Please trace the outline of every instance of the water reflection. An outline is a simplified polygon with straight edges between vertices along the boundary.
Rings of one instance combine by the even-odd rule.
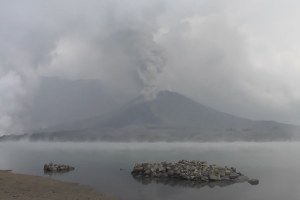
[[[48,171],[44,170],[44,175],[51,176],[60,176],[73,172],[71,171]]]
[[[136,175],[132,175],[133,178],[138,182],[144,185],[148,185],[152,183],[159,184],[168,185],[172,187],[179,186],[179,187],[190,188],[200,188],[207,187],[211,188],[218,187],[226,187],[234,184],[248,182],[249,179],[247,177],[234,180],[215,181],[203,182],[189,180],[185,180],[173,178],[163,177],[147,177]],[[248,183],[252,185],[256,185],[259,183],[255,184],[251,184],[250,182]]]

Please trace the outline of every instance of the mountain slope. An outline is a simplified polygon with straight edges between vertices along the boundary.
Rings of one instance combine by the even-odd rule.
[[[104,116],[101,116],[61,125],[54,128],[48,129],[48,131],[77,130],[96,130],[104,128],[115,128],[138,127],[173,128],[171,129],[182,128],[187,128],[208,129],[206,130],[215,129],[238,128],[250,126],[254,123],[254,121],[237,117],[226,113],[221,112],[205,106],[175,92],[161,91],[154,100],[149,101],[145,100],[142,96],[138,97],[117,111]]]
[[[186,140],[199,141],[232,141],[243,140],[250,141],[283,140],[290,140],[299,136],[300,128],[297,126],[269,121],[258,121],[237,117],[205,106],[177,93],[168,91],[161,91],[154,100],[147,101],[141,96],[135,99],[117,111],[106,115],[78,121],[71,123],[61,125],[30,136],[30,139],[36,140],[45,139],[53,140],[76,141],[88,140],[123,141],[130,141],[134,140],[143,141],[157,141],[161,140],[168,141],[182,141]]]
[[[166,91],[162,91],[157,96],[157,98],[151,101],[144,101],[142,97],[136,99],[126,106],[120,111],[116,113],[106,120],[97,125],[96,127],[114,127],[141,126],[149,126],[165,128],[184,128],[221,129],[235,127],[240,127],[247,124],[250,124],[254,121],[236,117],[232,115],[224,113],[202,105],[188,98],[177,93]]]

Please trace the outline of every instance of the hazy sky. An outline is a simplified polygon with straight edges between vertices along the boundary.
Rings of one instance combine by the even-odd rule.
[[[0,0],[0,133],[20,132],[35,123],[30,111],[35,108],[35,98],[48,91],[41,90],[42,77],[53,77],[70,82],[80,80],[95,80],[101,87],[101,91],[113,91],[114,98],[133,97],[141,93],[151,97],[152,91],[167,89],[184,94],[204,104],[226,112],[254,119],[268,119],[291,123],[300,124],[300,41],[299,12],[300,2],[295,0],[254,0],[250,1],[232,0],[124,0],[120,1],[114,0]],[[109,95],[113,92],[103,92],[102,95]],[[49,111],[56,110],[50,106]]]

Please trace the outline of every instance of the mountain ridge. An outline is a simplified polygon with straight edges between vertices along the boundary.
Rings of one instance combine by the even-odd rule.
[[[32,134],[28,137],[32,140],[84,141],[92,141],[96,140],[111,141],[241,141],[259,141],[290,140],[299,137],[300,129],[298,126],[270,121],[261,121],[244,118],[223,112],[217,110],[201,104],[189,98],[177,93],[169,91],[162,91],[157,94],[155,99],[150,100],[144,99],[142,95],[134,99],[119,109],[107,115],[77,121],[73,123],[66,124],[45,130],[38,133]]]

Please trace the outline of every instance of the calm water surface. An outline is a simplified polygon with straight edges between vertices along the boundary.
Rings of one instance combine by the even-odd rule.
[[[121,200],[179,200],[197,200],[203,198],[211,200],[217,199],[232,200],[280,200],[284,199],[293,200],[300,200],[300,143],[178,143],[42,143],[20,142],[12,142],[10,143],[0,143],[0,169],[11,169],[15,172],[37,175],[46,176],[42,170],[44,163],[51,161],[55,163],[65,163],[76,167],[75,171],[61,175],[51,175],[51,178],[65,181],[76,182],[93,187],[96,190],[102,193],[111,194]],[[224,187],[211,187],[207,186],[199,188],[174,183],[170,184],[164,184],[153,182],[147,184],[143,184],[132,177],[130,171],[135,162],[166,161],[177,161],[181,159],[189,159],[207,161],[211,164],[233,166],[243,173],[252,178],[259,178],[260,184],[256,186],[252,186],[247,183],[243,183],[235,184]]]

